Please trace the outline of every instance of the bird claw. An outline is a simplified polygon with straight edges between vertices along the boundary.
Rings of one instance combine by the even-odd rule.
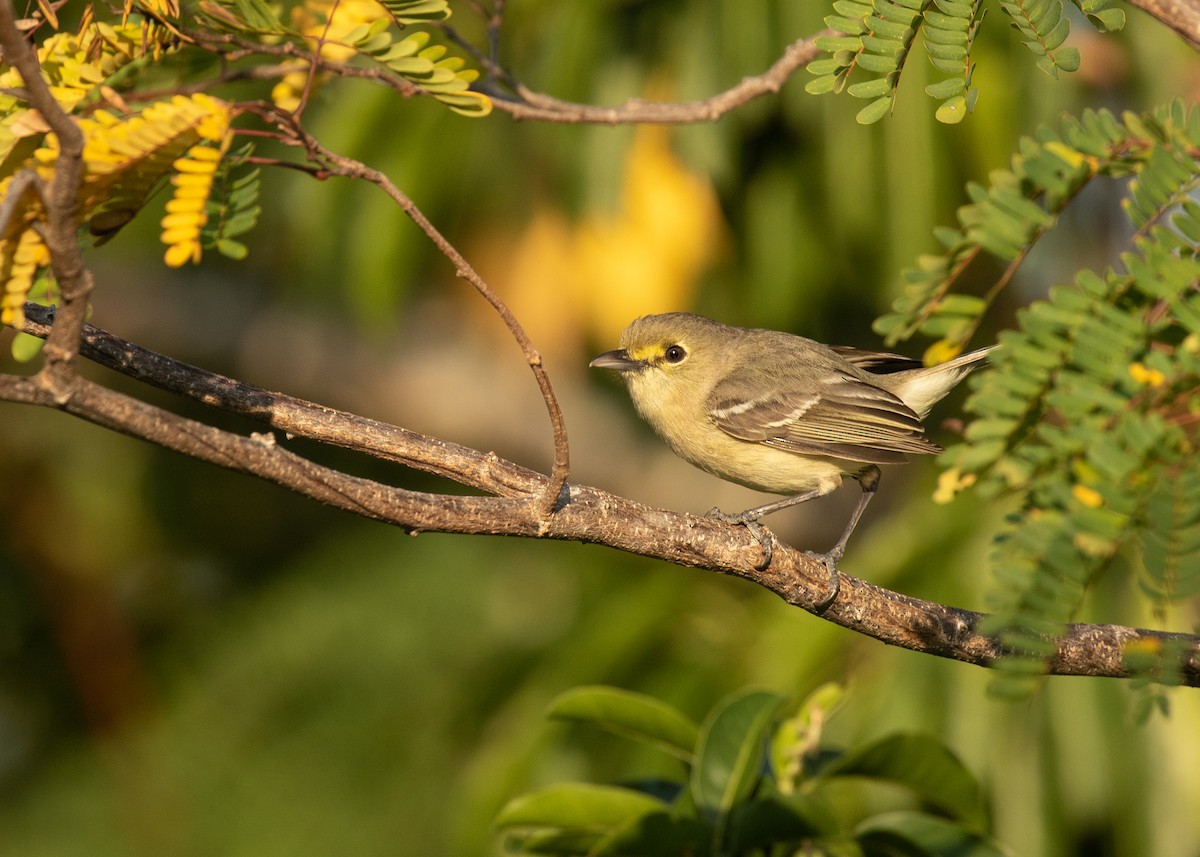
[[[828,575],[828,588],[825,595],[820,601],[813,604],[816,613],[823,613],[833,602],[837,597],[840,591],[840,576],[836,564],[840,560],[841,552],[836,550],[825,553],[819,553],[808,551],[804,552],[805,555],[822,563],[826,568]]]
[[[759,542],[764,556],[755,569],[761,570],[766,569],[773,559],[774,541],[772,534],[758,522],[757,518],[744,514],[731,514],[722,512],[719,508],[714,507],[706,513],[706,517],[728,523],[744,526]],[[840,577],[837,567],[845,545],[840,544],[826,554],[806,551],[805,555],[822,563],[826,568],[828,575],[828,586],[826,594],[818,601],[813,604],[814,611],[821,614],[832,604],[840,592]]]
[[[763,557],[755,567],[758,570],[767,569],[773,560],[774,542],[772,534],[753,517],[748,517],[743,514],[730,514],[722,512],[719,508],[714,507],[707,512],[705,516],[722,522],[741,525],[747,529],[749,533],[757,539],[762,549]]]

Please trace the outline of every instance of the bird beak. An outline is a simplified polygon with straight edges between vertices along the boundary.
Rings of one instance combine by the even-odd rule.
[[[599,355],[590,362],[589,366],[593,368],[604,368],[624,372],[635,370],[642,368],[643,362],[631,358],[625,348],[606,352]]]

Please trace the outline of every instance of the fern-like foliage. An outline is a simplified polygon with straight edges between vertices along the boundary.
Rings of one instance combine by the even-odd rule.
[[[261,170],[257,167],[246,167],[245,162],[254,149],[248,144],[230,156],[222,159],[214,177],[214,190],[207,203],[207,219],[200,235],[201,247],[215,248],[224,256],[235,259],[246,258],[249,249],[236,239],[253,229],[261,212],[259,198]]]
[[[132,62],[173,49],[177,43],[159,31],[157,40],[135,23],[111,24],[90,20],[76,33],[65,32],[52,34],[38,48],[37,53],[43,75],[63,109],[69,112],[93,98],[110,77]],[[6,64],[0,66],[0,175],[9,175],[39,144],[48,128],[43,121],[18,94],[23,84],[19,72]]]
[[[180,42],[167,26],[145,26],[132,18],[120,23],[97,22],[89,12],[76,33],[53,33],[37,48],[42,73],[63,110],[82,114],[77,120],[84,137],[84,177],[77,193],[81,223],[102,241],[117,231],[142,208],[158,187],[171,180],[177,184],[176,196],[198,201],[200,212],[183,234],[177,224],[166,230],[169,261],[199,258],[200,246],[193,231],[203,225],[206,196],[195,195],[196,164],[216,168],[229,140],[232,111],[224,102],[205,95],[178,96],[148,103],[140,111],[95,109],[95,102],[120,98],[110,85],[123,70],[177,48]],[[4,288],[0,306],[0,323],[20,325],[22,306],[38,278],[50,283],[47,296],[53,298],[52,282],[44,279],[49,260],[38,232],[45,215],[37,187],[53,180],[58,160],[58,141],[45,122],[20,96],[21,80],[17,70],[0,65],[0,197],[7,198],[18,188],[0,242],[0,283]],[[172,3],[155,3],[153,12],[167,14],[175,8]],[[179,185],[194,185],[185,194]],[[178,210],[167,216],[180,219]]]
[[[1055,78],[1059,70],[1074,71],[1079,68],[1080,56],[1077,49],[1063,46],[1070,29],[1069,21],[1063,17],[1063,5],[1061,0],[1000,0],[1000,5],[1027,46],[1038,58],[1036,66]]]
[[[826,25],[841,35],[818,37],[816,46],[830,55],[827,59],[816,60],[807,67],[808,72],[817,76],[806,85],[807,92],[816,94],[846,90],[852,96],[872,101],[857,114],[858,122],[866,124],[876,121],[891,111],[901,72],[919,28],[926,0],[874,0],[870,3],[853,0],[837,0],[833,7],[838,14],[825,18]],[[857,68],[876,76],[867,80],[851,84],[849,78]]]
[[[908,275],[908,290],[878,326],[892,340],[920,331],[943,337],[936,350],[955,352],[975,328],[995,293],[983,298],[951,294],[959,273],[977,253],[989,253],[1016,265],[1086,183],[1101,177],[1128,179],[1124,207],[1135,231],[1119,266],[1100,273],[1086,271],[1021,312],[1017,329],[1004,332],[991,369],[980,374],[967,408],[975,416],[962,442],[944,455],[950,485],[975,484],[986,496],[1017,495],[1020,506],[994,544],[993,560],[998,585],[991,604],[993,630],[1022,655],[1006,663],[1016,673],[1039,672],[1053,635],[1078,612],[1089,583],[1108,568],[1135,569],[1144,592],[1160,607],[1200,594],[1200,224],[1200,206],[1193,197],[1200,184],[1200,108],[1178,102],[1147,115],[1092,112],[1022,142],[1010,170],[994,173],[990,187],[971,188],[973,202],[959,212],[960,227],[939,232],[948,252],[924,259]]]
[[[165,262],[172,267],[197,262],[208,248],[239,259],[249,251],[238,239],[258,222],[258,167],[241,168],[252,155],[249,146],[231,154],[235,120],[246,108],[199,92],[186,96],[162,95],[162,79],[156,80],[157,94],[137,91],[145,84],[139,70],[176,52],[222,53],[221,48],[195,41],[178,0],[129,0],[112,8],[85,5],[75,32],[60,32],[52,4],[42,4],[45,32],[39,34],[37,53],[42,74],[63,111],[73,114],[85,137],[84,172],[78,195],[80,223],[100,244],[112,237],[164,190],[169,193],[161,223]],[[424,31],[401,33],[407,27],[438,22],[450,15],[447,0],[304,0],[292,6],[285,24],[278,4],[260,0],[200,0],[185,13],[239,38],[239,54],[244,57],[247,43],[262,42],[272,60],[279,63],[278,45],[290,41],[301,58],[282,62],[295,68],[274,88],[277,103],[294,108],[322,77],[314,74],[308,53],[346,64],[372,64],[422,89],[457,113],[480,117],[492,108],[486,96],[469,90],[478,74]],[[7,214],[0,237],[0,324],[21,325],[21,308],[37,286],[48,301],[56,297],[40,232],[45,216],[41,192],[55,174],[59,146],[44,118],[25,101],[20,73],[0,61],[0,198],[5,198]],[[181,77],[189,73],[187,62],[178,58],[170,68]],[[252,100],[249,111],[261,116],[261,103]]]
[[[891,112],[902,71],[918,33],[922,34],[925,51],[935,69],[951,76],[926,87],[926,93],[940,103],[935,116],[944,123],[958,123],[972,111],[978,93],[971,85],[973,70],[971,51],[985,13],[981,0],[836,0],[824,23],[837,34],[818,38],[815,45],[826,54],[810,63],[806,70],[814,76],[805,89],[814,94],[845,91],[851,96],[871,100],[855,117],[862,124],[874,123]],[[999,5],[1030,50],[1038,57],[1037,66],[1053,76],[1079,68],[1079,50],[1064,45],[1071,24],[1063,14],[1062,0],[999,0]],[[1092,24],[1102,31],[1118,29],[1125,23],[1123,11],[1108,8],[1112,0],[1075,0]],[[855,74],[867,79],[850,82]]]
[[[359,60],[382,67],[424,91],[460,115],[479,117],[489,114],[492,106],[486,95],[468,89],[479,76],[461,57],[449,56],[446,46],[432,43],[429,31],[419,31],[400,38],[401,31],[409,26],[440,21],[451,15],[447,0],[308,0],[295,10],[291,24],[285,24],[270,5],[259,0],[204,0],[199,8],[210,24],[227,31],[277,40],[284,37],[328,59],[344,62]],[[308,62],[293,62],[295,72],[284,79],[272,94],[277,104],[288,109],[296,109],[303,93],[317,79],[310,76]]]

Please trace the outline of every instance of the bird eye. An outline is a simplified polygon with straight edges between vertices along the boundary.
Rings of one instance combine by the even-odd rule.
[[[687,352],[683,346],[677,344],[673,344],[665,349],[664,356],[667,362],[673,364],[680,364],[687,356]]]

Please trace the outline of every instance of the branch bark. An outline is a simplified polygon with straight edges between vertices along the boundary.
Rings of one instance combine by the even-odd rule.
[[[1193,48],[1200,49],[1200,6],[1193,0],[1128,0],[1129,4],[1145,12],[1177,33]]]
[[[61,298],[62,309],[55,329],[47,339],[42,376],[61,398],[68,396],[74,379],[74,362],[77,355],[80,332],[86,316],[88,297],[93,287],[92,275],[84,265],[76,234],[79,223],[78,191],[82,181],[84,136],[73,118],[63,110],[43,78],[37,56],[17,26],[11,0],[0,0],[0,45],[5,61],[20,72],[28,102],[43,118],[57,137],[59,152],[55,163],[53,179],[46,188],[41,181],[34,183],[47,213],[41,235],[50,254],[52,268]]]
[[[344,447],[447,477],[494,496],[463,496],[416,492],[341,473],[294,454],[271,432],[243,436],[187,419],[82,379],[70,400],[57,399],[35,379],[0,375],[0,400],[50,407],[202,460],[266,480],[341,509],[417,532],[507,535],[594,543],[680,565],[739,577],[765,587],[790,604],[812,612],[825,593],[825,566],[795,548],[778,543],[771,564],[761,570],[759,541],[740,526],[645,506],[593,487],[569,484],[564,505],[550,518],[542,514],[538,502],[550,479],[497,456],[246,384],[151,352],[89,324],[83,331],[81,355],[115,371],[220,410],[245,416],[286,434]],[[936,656],[988,667],[1006,653],[999,641],[977,632],[984,614],[914,598],[870,584],[843,572],[841,592],[820,615],[836,624],[885,643]],[[1124,677],[1134,674],[1124,660],[1127,650],[1183,651],[1181,663],[1163,664],[1163,674],[1179,673],[1184,684],[1200,687],[1200,636],[1107,624],[1074,624],[1067,627],[1047,668],[1049,674]],[[26,333],[46,336],[54,314],[46,308],[26,305]]]
[[[535,91],[514,80],[509,84],[516,99],[492,86],[484,91],[492,98],[495,109],[509,114],[515,119],[587,124],[686,124],[715,121],[727,113],[761,96],[778,92],[794,73],[816,58],[819,52],[815,45],[816,38],[832,31],[823,31],[811,37],[802,38],[792,43],[768,70],[758,75],[748,76],[734,86],[705,99],[688,102],[663,102],[632,99],[620,105],[609,107],[569,102]]]
[[[547,410],[553,435],[554,459],[549,481],[542,491],[540,506],[546,516],[552,515],[562,501],[569,474],[569,449],[564,416],[540,354],[519,321],[507,305],[466,259],[427,218],[411,199],[384,174],[357,161],[326,149],[315,140],[309,139],[310,149],[335,166],[337,175],[369,181],[385,192],[426,235],[444,256],[452,262],[459,277],[469,282],[493,308],[523,352],[526,362],[534,375]]]
[[[619,105],[605,106],[566,101],[529,88],[451,30],[446,32],[489,71],[489,82],[476,88],[491,98],[495,109],[519,120],[534,120],[566,124],[690,124],[716,121],[726,114],[759,97],[778,92],[789,79],[818,55],[815,38],[833,32],[826,29],[793,42],[765,72],[745,77],[734,86],[703,99],[686,102],[671,102],[631,99]],[[253,55],[274,57],[281,60],[304,59],[313,70],[326,71],[338,77],[372,80],[407,97],[427,95],[421,88],[382,67],[360,67],[319,56],[292,43],[272,45],[249,41],[230,34],[215,35],[184,29],[188,37],[212,50],[223,53],[231,60]],[[231,70],[220,80],[280,78],[294,69],[280,65]]]

